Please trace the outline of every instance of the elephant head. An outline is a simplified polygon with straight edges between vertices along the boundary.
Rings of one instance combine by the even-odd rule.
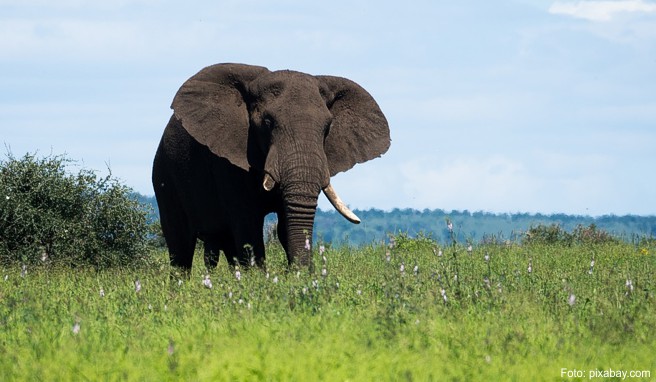
[[[342,202],[330,184],[330,177],[351,168],[356,164],[378,157],[387,151],[390,145],[390,135],[387,121],[374,99],[361,87],[348,79],[331,76],[315,76],[293,71],[270,71],[263,67],[238,64],[219,64],[205,68],[185,82],[175,96],[172,106],[175,115],[189,134],[216,155],[249,172],[259,174],[264,191],[281,193],[283,209],[279,230],[290,261],[308,265],[310,257],[306,247],[307,238],[311,237],[318,196],[322,190],[337,210],[349,220],[358,224],[359,220]]]

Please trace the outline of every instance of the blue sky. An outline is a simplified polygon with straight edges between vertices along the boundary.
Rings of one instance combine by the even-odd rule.
[[[109,165],[113,174],[141,193],[151,194],[150,173],[153,155],[169,115],[171,99],[182,82],[206,65],[222,62],[239,62],[350,78],[365,87],[377,100],[389,120],[393,143],[387,155],[332,178],[334,186],[351,208],[404,208],[510,212],[566,213],[591,215],[616,214],[656,215],[656,90],[656,1],[640,0],[608,1],[531,0],[475,1],[333,1],[329,2],[285,1],[202,1],[118,0],[107,2],[80,0],[0,0],[0,140],[17,156],[36,151],[42,154],[65,154],[103,175]],[[321,196],[319,206],[329,210],[329,203]]]

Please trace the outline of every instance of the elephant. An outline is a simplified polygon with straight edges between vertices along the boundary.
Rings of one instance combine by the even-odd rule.
[[[391,144],[388,122],[374,98],[359,85],[346,78],[324,75],[316,76],[289,70],[271,71],[264,67],[243,64],[225,63],[206,67],[183,83],[172,101],[173,113],[164,131],[153,162],[152,181],[160,214],[161,227],[168,248],[171,265],[189,271],[198,238],[204,242],[205,266],[216,267],[222,251],[230,265],[265,267],[265,251],[263,235],[264,217],[275,212],[278,218],[277,235],[286,254],[289,266],[312,267],[312,233],[318,198],[322,191],[338,211],[351,222],[359,224],[359,219],[340,198],[330,183],[331,176],[384,154]]]

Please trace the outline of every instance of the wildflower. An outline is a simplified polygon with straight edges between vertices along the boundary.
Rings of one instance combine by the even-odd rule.
[[[153,309],[152,304],[149,303],[148,306],[148,310],[152,310]]]
[[[302,292],[305,296],[308,292],[308,289],[309,288],[305,287],[302,289]]]
[[[486,263],[488,263],[490,259],[490,257],[488,253],[486,252],[484,256],[484,259]]]
[[[359,288],[356,292],[358,296],[362,295],[362,292]]]
[[[389,262],[391,261],[391,254],[388,250],[386,253],[386,261]]]
[[[443,253],[441,249],[440,248],[437,254],[438,257],[442,257],[443,255]]]
[[[440,291],[440,293],[443,299],[444,303],[447,303],[448,301],[448,300],[445,289],[443,288],[441,288]]]
[[[274,284],[277,284],[279,280],[277,276],[274,276],[273,280],[272,280]]]
[[[245,302],[244,301],[241,297],[238,301],[238,304],[241,305]]]
[[[473,250],[473,248],[471,244],[470,244],[467,249],[468,254],[471,255]]]
[[[72,331],[74,335],[80,334],[79,333],[81,328],[80,325],[79,321],[76,321],[72,328]]]
[[[484,278],[485,288],[489,290],[491,289],[491,284],[489,278],[487,276]]]
[[[340,286],[339,282],[336,282],[336,288],[339,288]]]
[[[401,263],[400,270],[401,274],[403,274],[405,270],[405,266],[404,263]]]
[[[7,281],[8,279],[8,275],[5,275],[4,277],[4,281]]]
[[[210,277],[208,273],[204,278],[202,283],[206,288],[211,289],[212,289],[213,286]]]
[[[591,275],[593,274],[593,270],[595,263],[595,262],[594,258],[592,258],[590,266],[588,273]]]
[[[306,237],[305,242],[305,249],[309,251],[311,250],[311,245],[308,237],[307,239]]]
[[[418,271],[419,269],[418,265],[415,265],[413,269],[413,272],[415,276],[418,275]]]
[[[100,297],[105,297],[105,292],[103,288],[101,286],[99,293]]]
[[[573,307],[576,301],[576,296],[572,293],[570,293],[568,299],[568,304]]]
[[[238,266],[237,268],[236,266],[235,274],[235,278],[236,276],[237,281],[241,281],[241,273]]]
[[[447,220],[447,227],[449,231],[449,232],[453,232],[453,223],[449,220]]]
[[[319,285],[318,280],[313,280],[312,282],[312,286],[316,289],[320,288],[319,287]]]
[[[325,277],[327,276],[327,269],[324,267],[321,272],[322,276]]]
[[[48,259],[48,255],[46,251],[44,250],[43,249],[40,260],[45,263]]]
[[[27,273],[27,267],[24,263],[21,268],[21,277],[25,277]]]
[[[135,285],[135,292],[138,293],[141,291],[142,287],[140,280],[136,279],[134,283]]]
[[[268,280],[270,277],[270,275],[268,271],[266,274],[266,279]]]
[[[178,281],[178,286],[182,286],[183,282],[180,278]]]
[[[10,197],[7,195],[5,198],[5,200],[10,200]]]
[[[251,256],[250,259],[250,266],[253,267],[254,267],[256,263],[255,261],[255,257],[253,256]]]
[[[390,236],[390,238],[389,249],[393,249],[395,247],[396,243],[395,238],[394,236]]]
[[[532,257],[531,259],[530,257],[528,266],[527,270],[529,274],[531,274],[533,269],[532,264]]]
[[[627,279],[625,285],[627,289],[626,295],[628,295],[632,293],[634,289],[634,287],[631,279]]]
[[[319,248],[319,253],[322,257],[324,254],[325,250],[325,246],[323,245],[322,244]]]

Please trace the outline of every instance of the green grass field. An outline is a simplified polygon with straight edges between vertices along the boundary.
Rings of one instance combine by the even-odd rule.
[[[191,277],[180,281],[171,275],[163,252],[153,266],[99,271],[83,268],[73,269],[47,265],[32,268],[0,267],[0,379],[4,381],[42,380],[47,381],[224,381],[361,381],[588,380],[591,376],[600,381],[618,371],[634,372],[626,380],[656,380],[656,248],[624,244],[558,246],[491,245],[468,248],[461,245],[435,248],[429,241],[402,239],[391,249],[384,245],[355,248],[327,248],[325,261],[315,253],[315,273],[287,271],[281,249],[270,247],[268,272],[256,269],[235,271],[223,259],[207,280],[199,253]]]

